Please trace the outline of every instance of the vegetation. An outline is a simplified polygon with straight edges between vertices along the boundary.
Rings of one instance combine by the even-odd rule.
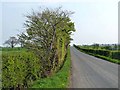
[[[99,49],[106,50],[113,50],[111,51],[116,50],[120,50],[120,44],[99,44],[95,43],[97,44],[87,45],[79,45],[80,47],[88,49],[98,49],[101,50]]]
[[[17,46],[18,42],[18,41],[16,37],[11,37],[3,44],[6,44],[10,46],[12,48],[14,48],[16,44]]]
[[[22,51],[26,51],[26,49],[25,48],[17,47],[12,48],[8,47],[4,47],[0,49],[0,51],[4,51],[2,52],[7,51],[5,52],[12,51],[16,51],[14,52],[18,51],[21,52]]]
[[[22,48],[16,47],[15,49],[15,44],[13,44],[14,39],[10,40],[11,46],[11,48],[3,48],[2,59],[3,60],[2,65],[3,65],[2,70],[2,87],[4,88],[17,89],[30,88],[34,81],[35,81],[39,79],[41,81],[39,82],[51,81],[47,79],[49,78],[57,81],[50,82],[52,82],[53,83],[51,84],[56,83],[56,87],[57,87],[57,83],[61,85],[59,87],[66,87],[67,83],[69,65],[69,61],[67,60],[63,69],[60,68],[64,65],[66,54],[67,56],[67,51],[69,47],[70,40],[71,40],[70,36],[73,31],[75,31],[73,22],[71,22],[70,15],[74,14],[73,13],[73,12],[65,10],[62,10],[61,7],[54,9],[49,9],[47,8],[38,12],[33,11],[31,15],[26,15],[27,19],[25,23],[26,28],[26,32],[19,35],[18,40],[20,43]],[[56,73],[57,72],[58,72],[53,78],[49,76],[51,76]],[[61,71],[59,73],[58,71],[61,69]],[[41,85],[38,86],[44,85],[41,83],[40,82]],[[46,85],[42,86],[45,87],[45,86]]]
[[[52,76],[50,76],[44,79],[42,77],[41,79],[36,81],[33,85],[32,88],[67,88],[69,86],[69,82],[70,70],[70,49],[68,49],[68,53],[66,58],[65,61],[65,62],[61,70]]]
[[[116,51],[118,50],[114,51],[109,50],[95,49],[89,49],[78,46],[74,45],[74,47],[81,51],[89,54],[95,56],[109,61],[114,63],[118,63],[119,65],[120,61],[120,51]]]
[[[41,65],[41,76],[44,77],[45,77],[57,71],[63,63],[66,53],[67,49],[71,39],[70,36],[73,30],[74,31],[75,31],[74,27],[74,23],[70,21],[70,15],[74,13],[73,12],[65,10],[62,10],[60,6],[59,8],[53,9],[49,9],[47,8],[39,12],[35,12],[33,11],[31,15],[26,15],[27,19],[25,24],[26,28],[26,33],[23,33],[20,35],[22,39],[22,40],[26,41],[24,43],[25,47],[34,53],[39,58]]]
[[[28,87],[32,84],[33,80],[39,79],[37,78],[40,77],[40,62],[39,60],[33,53],[24,51],[16,52],[18,51],[8,51],[10,52],[3,51],[2,54],[2,82],[3,88],[8,88],[8,87],[12,89],[17,88],[23,88]]]

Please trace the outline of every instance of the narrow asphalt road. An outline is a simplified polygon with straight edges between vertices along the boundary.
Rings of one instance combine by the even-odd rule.
[[[71,52],[72,67],[71,72],[71,88],[118,88],[118,65],[113,63],[111,63],[107,61],[100,59],[97,58],[83,53],[79,51],[73,47],[70,48]]]

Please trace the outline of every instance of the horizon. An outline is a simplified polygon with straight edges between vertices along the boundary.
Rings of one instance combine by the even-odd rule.
[[[74,44],[77,45],[84,46],[85,45],[90,46],[95,44],[104,45],[102,46],[107,45],[111,45],[109,46],[114,45],[120,45],[120,44],[116,43],[112,44],[104,44],[94,43],[92,44],[85,44],[79,45],[81,44]],[[5,47],[11,48],[12,47],[5,45],[7,46],[1,46],[0,44],[0,47],[4,48]],[[19,44],[14,47],[21,47]],[[71,45],[69,46],[71,46],[75,45],[73,44]]]

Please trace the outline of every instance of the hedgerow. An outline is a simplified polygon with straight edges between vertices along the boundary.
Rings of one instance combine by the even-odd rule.
[[[68,88],[70,84],[69,82],[70,74],[70,48],[68,48],[66,56],[65,55],[65,60],[63,65],[59,71],[59,72],[53,74],[53,75],[46,78],[41,78],[33,83],[32,88],[47,88],[45,89],[52,88]]]
[[[99,49],[101,50],[97,49],[92,49],[82,48],[78,46],[75,45],[73,46],[79,50],[83,51],[87,53],[95,55],[93,54],[98,55],[99,55],[108,57],[112,59],[115,59],[120,60],[120,51],[115,51],[105,50]]]
[[[70,34],[75,31],[74,24],[74,22],[72,22],[70,17],[74,12],[66,10],[62,10],[62,8],[60,7],[53,9],[48,8],[42,9],[41,8],[39,12],[34,11],[30,14],[26,15],[27,20],[26,20],[24,24],[26,29],[26,31],[25,32],[20,34],[20,40],[21,38],[24,42],[24,47],[33,52],[39,59],[41,63],[41,67],[42,75],[43,78],[48,76],[52,74],[53,73],[57,72],[63,63],[64,61],[65,56],[67,52],[67,49],[70,43],[71,39]]]
[[[34,80],[38,79],[40,76],[40,65],[39,60],[34,54],[30,52],[25,52],[25,51],[23,52],[9,52],[7,53],[3,52],[2,57],[2,87],[5,88],[23,88],[27,87],[26,88],[30,86]]]
[[[52,75],[58,71],[64,63],[65,57],[67,53],[67,50],[69,46],[71,38],[71,33],[75,31],[74,24],[71,20],[69,16],[70,16],[74,13],[73,12],[66,10],[62,10],[60,6],[59,8],[53,9],[46,8],[46,9],[41,10],[38,12],[33,11],[31,14],[26,15],[26,19],[27,18],[24,24],[25,26],[26,32],[22,33],[18,35],[21,40],[23,41],[24,47],[25,49],[30,51],[32,53],[26,52],[28,51],[21,52],[18,50],[17,52],[13,51],[8,52],[9,50],[6,51],[9,53],[3,53],[2,57],[3,57],[3,81],[3,88],[19,88],[17,89],[29,87],[32,83],[32,82],[40,77],[41,78],[45,78]]]
[[[120,51],[111,51],[111,53],[110,57],[114,59],[119,59],[120,61]]]

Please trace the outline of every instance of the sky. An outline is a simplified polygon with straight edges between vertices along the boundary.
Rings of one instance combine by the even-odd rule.
[[[71,38],[72,36],[73,40],[70,45],[74,44],[81,45],[97,43],[102,44],[109,44],[118,43],[118,1],[120,0],[75,0],[77,1],[73,0],[25,0],[25,2],[21,0],[1,0],[0,5],[0,46],[11,36],[17,36],[17,34],[19,34],[24,31],[24,26],[23,24],[25,21],[26,20],[25,15],[29,15],[27,14],[31,13],[32,9],[36,11],[37,10],[38,12],[39,8],[39,7],[46,8],[46,7],[55,8],[61,6],[63,10],[68,10],[76,12],[70,17],[72,21],[75,25],[76,32],[72,33]]]

